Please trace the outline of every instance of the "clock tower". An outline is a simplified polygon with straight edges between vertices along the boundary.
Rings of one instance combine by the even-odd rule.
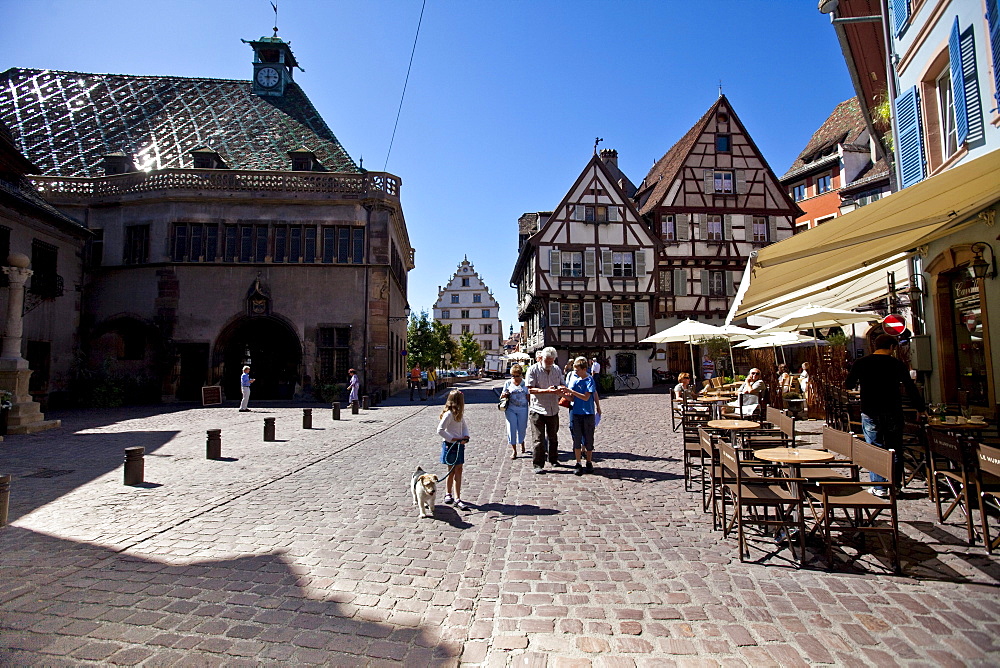
[[[251,46],[254,50],[253,73],[252,87],[255,94],[263,96],[282,96],[288,84],[293,83],[293,68],[304,71],[298,64],[290,48],[290,42],[286,42],[279,38],[275,27],[273,37],[262,37],[255,41],[240,40]]]

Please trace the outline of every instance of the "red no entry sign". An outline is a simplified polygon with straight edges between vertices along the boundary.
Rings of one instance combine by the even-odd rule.
[[[893,314],[885,316],[882,322],[883,329],[885,333],[895,336],[902,334],[906,327],[906,324],[901,316]]]

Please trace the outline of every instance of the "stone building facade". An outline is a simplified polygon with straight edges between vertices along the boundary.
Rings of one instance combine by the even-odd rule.
[[[476,271],[474,265],[465,257],[445,286],[439,286],[438,298],[433,307],[433,317],[449,328],[452,335],[456,340],[465,332],[470,332],[485,353],[500,350],[503,337],[502,326],[499,315],[499,304],[488,287]]]
[[[399,200],[399,178],[358,168],[292,77],[297,63],[288,45],[276,35],[249,42],[254,54],[253,81],[117,75],[13,69],[0,74],[0,119],[9,124],[20,150],[40,168],[33,185],[53,205],[89,230],[78,348],[89,372],[136,379],[147,399],[198,399],[205,384],[222,384],[227,398],[239,397],[239,368],[250,361],[256,399],[287,399],[317,383],[344,383],[349,366],[359,369],[366,391],[403,387],[408,270],[415,260]]]

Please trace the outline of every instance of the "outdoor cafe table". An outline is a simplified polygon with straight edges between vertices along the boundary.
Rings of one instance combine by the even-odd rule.
[[[731,439],[734,448],[736,445],[736,435],[740,430],[756,429],[760,427],[760,423],[746,420],[740,420],[720,419],[707,422],[708,428],[731,432]]]
[[[697,399],[691,400],[703,404],[709,405],[713,417],[717,417],[720,413],[720,405],[726,403],[728,399],[721,397],[715,397],[702,394]]]
[[[835,454],[825,450],[780,447],[782,448],[768,448],[755,451],[754,456],[758,459],[769,462],[788,465],[790,478],[800,478],[800,464],[809,463],[829,462],[835,459]],[[797,483],[791,483],[794,494],[798,495]]]
[[[979,440],[982,436],[982,432],[991,427],[988,422],[962,424],[941,422],[942,423],[928,423],[928,428],[945,432],[957,437],[967,436],[971,436]]]

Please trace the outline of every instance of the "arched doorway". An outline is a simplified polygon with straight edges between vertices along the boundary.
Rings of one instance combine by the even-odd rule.
[[[269,316],[257,317],[243,317],[226,327],[220,334],[216,342],[213,359],[220,373],[225,394],[228,399],[239,399],[241,395],[239,383],[242,368],[248,356],[252,367],[251,376],[255,379],[252,392],[253,399],[291,399],[299,381],[302,350],[297,334],[281,319]]]

